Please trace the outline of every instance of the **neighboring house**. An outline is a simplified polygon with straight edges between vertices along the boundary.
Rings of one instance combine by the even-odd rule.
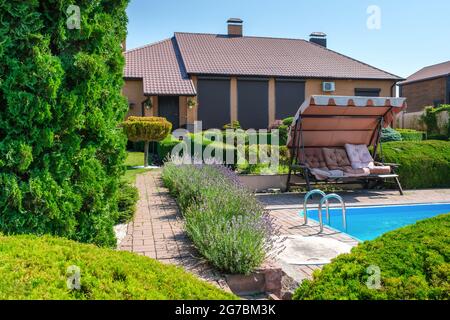
[[[450,104],[450,61],[446,62],[426,67],[420,70],[409,77],[405,81],[400,83],[400,95],[408,99],[408,106],[407,113],[423,111],[425,106],[437,106],[441,104]]]
[[[125,52],[126,61],[124,94],[128,99],[130,107],[129,115],[163,116],[173,123],[174,128],[185,127],[192,129],[194,121],[201,120],[204,128],[221,128],[225,124],[238,120],[244,128],[267,128],[274,120],[293,116],[307,96],[317,94],[372,96],[393,96],[396,83],[402,79],[394,75],[330,50],[326,48],[326,35],[322,33],[313,33],[310,40],[244,36],[242,21],[238,19],[229,19],[228,24],[228,34],[175,33],[174,37],[169,39]]]

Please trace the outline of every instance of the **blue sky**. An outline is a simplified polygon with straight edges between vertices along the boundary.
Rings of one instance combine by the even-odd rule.
[[[244,20],[244,35],[295,38],[308,39],[311,32],[320,31],[327,33],[329,48],[403,77],[406,77],[425,66],[450,60],[450,1],[444,0],[270,0],[131,0],[128,10],[129,21],[128,26],[127,48],[130,49],[171,37],[176,32],[226,33],[226,20],[231,17],[238,17]],[[368,29],[367,20],[371,17],[366,11],[371,4],[380,8],[381,29]]]

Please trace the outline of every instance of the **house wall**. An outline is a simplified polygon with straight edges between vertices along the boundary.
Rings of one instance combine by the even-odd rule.
[[[308,79],[306,82],[306,91],[305,96],[307,97],[311,95],[338,95],[351,96],[355,95],[355,88],[377,88],[381,89],[380,96],[388,97],[392,96],[391,88],[395,81],[387,80],[337,80],[315,79]],[[331,93],[322,91],[322,83],[325,81],[331,81],[335,82],[336,86],[336,91]]]
[[[447,78],[444,77],[440,78],[434,79],[408,84],[401,86],[401,95],[407,98],[408,106],[407,113],[423,111],[425,106],[430,106],[434,105],[435,101],[443,101],[440,103],[445,103],[446,100]]]
[[[142,114],[142,102],[148,98],[144,95],[143,88],[143,84],[142,80],[125,80],[124,86],[122,90],[122,94],[127,98],[129,105],[134,103],[134,106],[129,108],[126,118],[130,116],[152,116],[157,114],[158,104],[157,97],[151,97],[152,101],[153,107],[149,109],[144,107],[144,114]]]
[[[396,82],[384,80],[338,80],[316,79],[307,79],[305,82],[305,98],[311,95],[347,95],[351,96],[355,94],[355,88],[377,88],[381,89],[380,96],[391,96],[391,87]],[[129,103],[135,103],[134,108],[129,110],[128,115],[142,116],[142,111],[141,104],[146,98],[143,92],[142,80],[126,80],[123,90],[123,94],[128,98]],[[191,130],[193,124],[198,118],[198,107],[187,108],[187,96],[180,96],[179,101],[179,115],[180,127],[185,125]],[[268,123],[269,125],[276,120],[276,78],[268,78]],[[233,121],[238,119],[238,82],[237,77],[230,77],[230,119]],[[158,96],[152,97],[153,104],[153,108],[149,109],[144,109],[146,116],[158,116]],[[322,81],[334,81],[336,84],[336,91],[331,93],[322,92]],[[198,78],[194,75],[192,79],[194,86],[197,90],[197,84]],[[196,100],[198,98],[192,97]]]

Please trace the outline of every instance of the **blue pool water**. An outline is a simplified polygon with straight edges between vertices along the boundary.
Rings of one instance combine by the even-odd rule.
[[[417,221],[446,213],[450,213],[450,203],[446,204],[429,204],[407,205],[380,206],[364,207],[347,207],[347,230],[344,229],[342,221],[342,211],[339,207],[330,209],[330,222],[329,226],[333,228],[346,233],[360,240],[371,240],[389,231],[408,225],[413,224]],[[308,218],[318,221],[318,209],[308,209]],[[324,208],[323,213],[324,225],[328,225],[326,222],[326,211]]]

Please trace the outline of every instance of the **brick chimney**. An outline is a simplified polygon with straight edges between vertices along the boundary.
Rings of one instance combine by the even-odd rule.
[[[228,34],[229,36],[238,37],[242,37],[243,35],[243,20],[242,20],[238,18],[231,18],[227,21],[228,27]]]
[[[326,48],[327,46],[327,36],[325,33],[321,32],[314,32],[310,34],[310,42],[317,44]]]

